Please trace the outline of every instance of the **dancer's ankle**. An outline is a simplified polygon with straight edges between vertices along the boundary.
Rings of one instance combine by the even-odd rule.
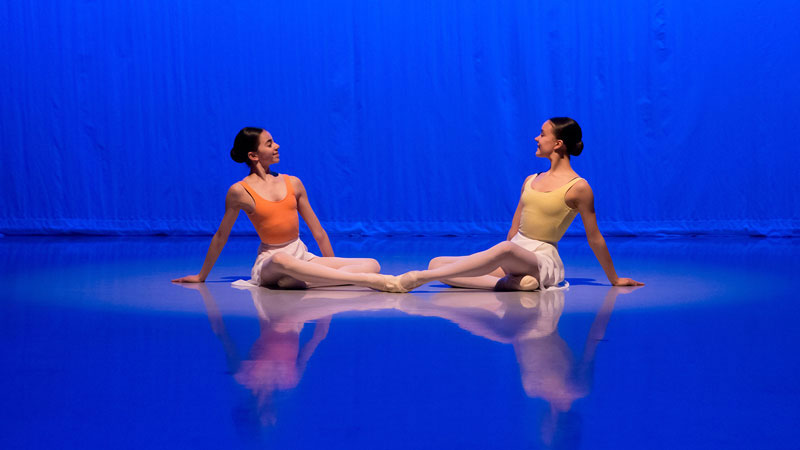
[[[427,277],[421,276],[424,272],[430,272],[428,271],[409,271],[399,276],[399,280],[400,284],[405,290],[410,291],[430,281]]]
[[[513,275],[509,274],[499,279],[495,286],[495,290],[502,291],[532,291],[539,288],[539,283],[537,279],[530,275]]]

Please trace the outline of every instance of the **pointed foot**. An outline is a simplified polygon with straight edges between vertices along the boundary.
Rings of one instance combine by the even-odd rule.
[[[539,283],[537,279],[530,275],[506,275],[497,282],[495,289],[501,291],[533,291],[539,288]]]
[[[383,292],[400,293],[405,293],[407,292],[400,283],[399,277],[391,275],[379,274],[370,274],[367,286],[372,289]]]
[[[420,271],[410,271],[406,273],[399,276],[399,282],[401,287],[407,291],[410,291],[426,283],[425,281],[420,279]]]

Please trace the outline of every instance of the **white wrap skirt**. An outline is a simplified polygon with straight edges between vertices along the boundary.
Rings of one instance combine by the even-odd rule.
[[[276,253],[286,253],[302,261],[309,261],[317,257],[314,253],[309,252],[305,244],[298,238],[295,240],[280,244],[266,244],[262,242],[258,249],[258,254],[251,271],[251,277],[250,284],[261,285],[261,275],[264,265],[267,264]]]
[[[541,289],[556,288],[561,288],[569,286],[564,279],[564,265],[559,255],[555,244],[529,238],[518,232],[510,241],[531,252],[537,256],[539,273],[539,283]]]

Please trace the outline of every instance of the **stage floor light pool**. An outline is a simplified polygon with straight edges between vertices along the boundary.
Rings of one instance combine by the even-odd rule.
[[[794,377],[800,367],[800,358],[791,346],[800,336],[797,273],[800,243],[792,239],[703,238],[608,239],[618,272],[648,283],[639,289],[609,287],[585,240],[567,238],[560,245],[570,286],[567,290],[527,293],[498,293],[448,288],[435,281],[409,294],[386,294],[351,286],[299,291],[235,288],[230,282],[248,276],[258,238],[233,237],[205,285],[174,285],[168,280],[198,270],[208,244],[208,238],[141,238],[7,237],[0,239],[0,291],[2,298],[3,406],[1,448],[309,448],[386,449],[670,448],[794,448],[800,437],[797,427],[800,390]],[[432,256],[469,253],[492,244],[497,238],[333,238],[338,256],[375,256],[388,274],[423,267]]]

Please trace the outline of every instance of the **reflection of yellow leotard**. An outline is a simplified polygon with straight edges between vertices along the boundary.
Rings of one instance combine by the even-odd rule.
[[[240,183],[252,197],[255,203],[254,213],[248,215],[262,241],[267,244],[279,244],[289,242],[299,238],[299,221],[297,211],[297,204],[293,189],[288,175],[280,175],[285,179],[287,194],[283,199],[278,201],[271,201],[264,199],[255,192],[246,182],[242,181]]]
[[[531,184],[538,174],[526,183],[521,197],[522,207],[521,218],[519,230],[522,235],[529,238],[547,242],[556,243],[561,239],[577,214],[577,210],[569,208],[564,200],[566,192],[582,178],[578,177],[552,191],[542,192],[532,189]]]

